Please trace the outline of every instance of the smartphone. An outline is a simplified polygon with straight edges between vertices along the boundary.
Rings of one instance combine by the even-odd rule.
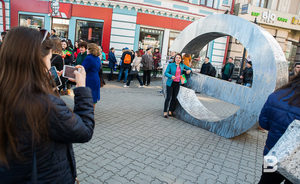
[[[62,84],[61,80],[57,73],[57,70],[55,66],[52,66],[49,71],[56,85],[56,87],[60,87]]]
[[[75,76],[74,71],[77,71],[75,70],[79,71],[79,69],[74,67],[75,66],[65,65],[64,66],[63,73],[63,77],[71,79],[75,79]]]

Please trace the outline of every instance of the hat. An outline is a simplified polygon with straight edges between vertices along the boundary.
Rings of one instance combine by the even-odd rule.
[[[252,62],[250,61],[246,62],[252,66]]]

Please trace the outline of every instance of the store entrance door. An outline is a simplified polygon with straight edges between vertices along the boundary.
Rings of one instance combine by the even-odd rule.
[[[55,18],[53,16],[52,21],[52,29],[55,29],[56,30],[56,34],[59,38],[64,39],[68,39],[69,23],[70,22],[69,19]]]

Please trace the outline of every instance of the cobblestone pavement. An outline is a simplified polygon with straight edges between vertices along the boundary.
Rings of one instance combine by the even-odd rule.
[[[160,92],[161,81],[155,81],[151,83],[151,87],[143,88],[138,88],[136,80],[129,88],[123,88],[123,83],[111,82],[101,89],[101,100],[96,107],[95,118],[96,122],[94,134],[92,140],[88,143],[74,145],[77,165],[78,178],[82,184],[93,184],[104,183],[113,184],[126,183],[149,184],[172,183],[180,184],[197,183],[201,184],[208,183],[226,183],[230,184],[239,183],[257,183],[260,177],[261,173],[263,146],[267,135],[255,129],[229,140],[202,129],[173,118],[166,119],[162,117],[162,113],[164,98]]]

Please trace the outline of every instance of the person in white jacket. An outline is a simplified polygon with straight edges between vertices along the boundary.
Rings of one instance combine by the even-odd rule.
[[[129,87],[130,85],[130,83],[134,76],[135,77],[136,77],[140,84],[139,88],[140,87],[143,87],[143,83],[138,74],[140,70],[141,66],[141,62],[142,58],[140,53],[141,52],[137,51],[135,52],[135,56],[133,60],[132,65],[131,72],[129,73],[129,77],[127,83],[123,86],[125,87]]]

